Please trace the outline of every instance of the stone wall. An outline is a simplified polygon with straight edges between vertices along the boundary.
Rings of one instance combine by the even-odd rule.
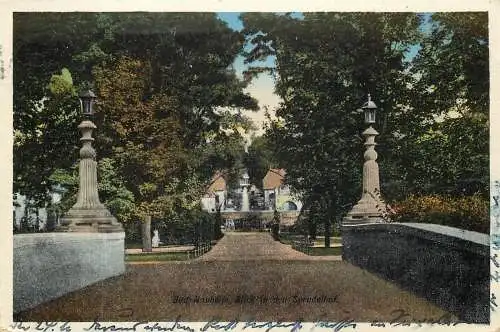
[[[380,223],[382,224],[346,225],[342,227],[343,259],[355,265],[379,275],[431,301],[468,322],[481,323],[489,323],[489,300],[490,268],[489,235],[439,225],[408,223]]]
[[[224,220],[233,219],[231,220],[248,218],[251,215],[255,215],[259,218],[264,221],[271,222],[274,218],[274,211],[262,211],[256,210],[248,212],[235,211],[231,212],[225,211],[221,212],[221,215]],[[291,226],[296,223],[300,214],[300,211],[279,211],[280,219],[280,224],[283,226]]]
[[[39,304],[73,291],[77,290],[104,279],[122,274],[125,270],[124,255],[124,232],[116,233],[54,233],[20,234],[14,236],[13,261],[13,283],[14,313],[31,308]]]

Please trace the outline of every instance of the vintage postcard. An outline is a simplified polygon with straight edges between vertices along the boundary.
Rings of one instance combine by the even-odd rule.
[[[214,1],[203,4],[116,1],[104,4],[32,3],[5,3],[1,56],[2,95],[7,102],[5,115],[5,188],[4,249],[1,328],[10,331],[70,332],[75,331],[320,331],[446,329],[494,331],[499,326],[500,283],[500,174],[497,170],[498,154],[495,80],[498,76],[498,5],[485,1],[475,4],[364,3],[360,1],[340,5],[284,3],[279,6],[263,3],[234,5]]]

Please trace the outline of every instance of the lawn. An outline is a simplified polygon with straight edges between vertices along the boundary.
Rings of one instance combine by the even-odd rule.
[[[144,261],[180,261],[187,260],[188,256],[187,252],[168,252],[164,253],[156,253],[134,254],[129,254],[125,256],[125,261],[129,262]]]
[[[125,242],[125,248],[128,249],[142,249],[143,247],[142,241],[141,243],[135,242]],[[178,247],[182,246],[191,245],[191,243],[187,243],[189,244],[175,244],[161,245],[158,247]]]
[[[342,255],[342,247],[331,247],[327,248],[323,247],[312,247],[314,248],[310,248],[310,252],[308,254],[312,256],[337,256]]]
[[[286,234],[280,236],[280,242],[284,244],[291,245],[292,245],[294,241],[301,241],[305,238],[304,237],[300,235],[296,235]],[[342,238],[340,237],[331,237],[329,241],[333,244],[341,244],[342,242]],[[317,244],[324,244],[324,236],[319,236],[313,241]]]

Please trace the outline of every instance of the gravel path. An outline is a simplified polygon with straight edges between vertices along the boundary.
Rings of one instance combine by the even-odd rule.
[[[211,251],[200,257],[199,260],[204,261],[238,261],[261,260],[281,260],[285,261],[292,260],[307,260],[312,257],[298,251],[294,250],[289,246],[282,244],[278,241],[274,241],[269,233],[258,233],[228,232]]]
[[[402,312],[406,313],[405,320],[437,319],[447,313],[440,308],[368,272],[342,261],[319,261],[272,240],[267,233],[228,233],[212,250],[203,257],[193,261],[169,263],[128,265],[125,275],[108,279],[16,315],[14,320],[31,321],[174,321],[179,315],[183,321],[207,321],[215,317],[222,320],[293,321],[300,319],[304,321],[352,319],[365,322],[394,320]]]

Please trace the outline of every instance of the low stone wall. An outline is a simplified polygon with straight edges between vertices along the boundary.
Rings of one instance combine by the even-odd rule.
[[[14,313],[31,308],[39,304],[73,291],[80,289],[98,281],[124,273],[125,269],[124,256],[124,232],[116,233],[54,233],[20,234],[14,236],[13,261],[13,283]]]
[[[233,211],[225,211],[221,212],[221,215],[224,220],[231,219],[244,219],[250,216],[256,216],[262,220],[270,222],[274,219],[274,210],[254,210],[249,212]],[[284,226],[291,226],[295,224],[300,214],[300,211],[279,211],[280,219],[280,224]]]
[[[489,323],[490,252],[488,235],[440,225],[409,223],[380,223],[381,224],[346,225],[342,227],[343,259],[355,265],[379,275],[423,297],[456,315],[463,321],[478,323]]]

